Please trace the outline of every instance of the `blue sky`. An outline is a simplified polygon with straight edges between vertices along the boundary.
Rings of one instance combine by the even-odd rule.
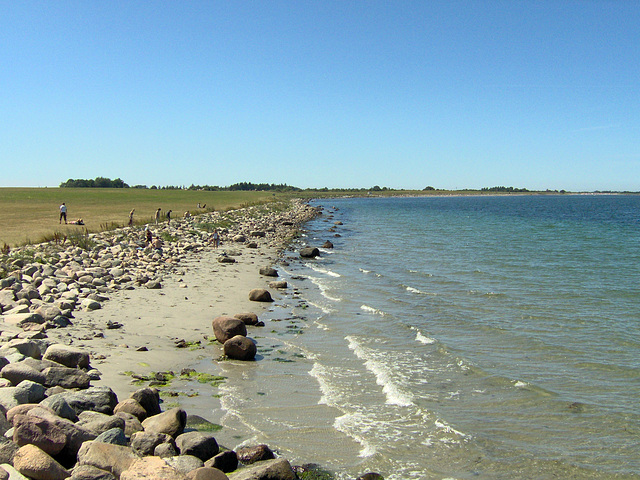
[[[640,0],[478,1],[12,1],[0,0],[0,186],[56,186],[69,178],[119,177],[131,185],[229,185],[241,181],[281,183],[303,187],[369,187],[376,185],[398,188],[479,188],[500,185],[538,189],[597,190],[640,190]]]

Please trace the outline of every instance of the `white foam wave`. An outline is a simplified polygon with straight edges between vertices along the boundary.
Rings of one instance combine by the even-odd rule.
[[[424,335],[419,331],[417,331],[416,337],[416,341],[417,341],[423,344],[434,344],[435,340]]]
[[[438,420],[436,420],[434,424],[438,428],[444,432],[449,434],[453,434],[460,437],[464,438],[468,438],[468,436],[460,431],[456,430],[449,425],[442,421]]]
[[[354,429],[363,424],[363,420],[360,415],[355,413],[353,414],[346,414],[340,417],[337,417],[334,422],[334,428],[344,433],[358,442],[362,447],[359,453],[359,456],[364,458],[374,456],[377,452],[375,446],[370,443],[361,435],[355,434]]]
[[[360,309],[366,312],[382,316],[384,316],[387,314],[386,313],[382,311],[375,308],[371,307],[367,305],[361,305]]]
[[[304,265],[318,273],[319,273],[334,277],[341,277],[341,275],[340,274],[327,269],[322,268],[315,265],[310,264],[306,264]]]
[[[323,296],[329,300],[336,302],[339,302],[343,300],[340,298],[334,297],[332,296],[327,293],[327,287],[319,278],[313,277],[309,277],[310,280],[319,288],[320,292]]]
[[[514,384],[514,386],[520,388],[528,386],[528,383],[521,381],[516,381]]]
[[[377,384],[381,386],[386,398],[386,403],[390,405],[395,405],[404,407],[413,405],[413,398],[409,393],[403,392],[397,384],[393,380],[394,376],[392,371],[386,366],[386,362],[377,360],[372,350],[365,347],[357,342],[355,338],[347,335],[346,339],[349,343],[349,347],[357,357],[363,360],[366,368],[375,375]]]
[[[316,379],[319,385],[320,389],[322,395],[317,404],[322,404],[330,406],[335,406],[339,394],[336,388],[332,387],[327,378],[328,376],[327,368],[318,363],[314,363],[313,368],[309,371],[309,375]]]
[[[359,271],[365,274],[371,273],[371,271],[370,270],[362,269],[364,268],[359,268]]]

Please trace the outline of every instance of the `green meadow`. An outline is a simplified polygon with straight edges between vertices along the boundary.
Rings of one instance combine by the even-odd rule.
[[[11,247],[32,243],[38,243],[52,238],[56,234],[63,236],[85,231],[95,232],[128,225],[130,211],[135,208],[134,224],[139,225],[154,222],[154,214],[158,207],[162,209],[162,220],[166,221],[164,214],[171,209],[173,219],[181,217],[188,211],[193,215],[206,212],[231,210],[245,206],[292,198],[290,194],[281,194],[270,192],[248,191],[206,191],[121,188],[116,189],[94,188],[0,188],[0,247],[6,244]],[[59,206],[63,201],[67,204],[67,221],[83,219],[84,226],[59,224]],[[207,207],[197,208],[198,203]]]

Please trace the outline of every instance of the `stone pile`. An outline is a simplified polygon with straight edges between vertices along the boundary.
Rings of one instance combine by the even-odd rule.
[[[144,287],[152,289],[161,289],[163,276],[175,272],[187,255],[210,247],[210,232],[198,227],[232,223],[232,227],[219,229],[222,242],[237,242],[240,237],[243,243],[249,243],[246,238],[259,239],[282,250],[294,235],[298,226],[319,213],[304,202],[293,202],[293,208],[282,212],[266,213],[253,206],[225,213],[213,212],[165,224],[148,226],[154,237],[165,238],[160,249],[145,243],[142,229],[128,228],[87,235],[81,245],[38,244],[16,249],[0,257],[0,318],[6,324],[17,326],[27,331],[70,326],[74,310],[96,310],[116,290]],[[235,261],[230,255],[221,254],[221,262]]]
[[[197,429],[211,424],[197,417],[191,423],[184,409],[178,408],[162,411],[158,390],[150,387],[139,389],[121,402],[109,387],[93,387],[89,384],[92,377],[89,354],[79,349],[59,344],[47,345],[46,339],[18,340],[0,349],[0,354],[13,355],[13,363],[0,356],[0,383],[0,459],[0,478],[46,480],[71,478],[76,480],[139,479],[145,478],[183,480],[192,479],[210,480],[260,478],[296,479],[294,470],[286,459],[276,459],[272,451],[264,445],[232,451],[220,447],[212,434]],[[251,468],[237,468],[251,463]]]

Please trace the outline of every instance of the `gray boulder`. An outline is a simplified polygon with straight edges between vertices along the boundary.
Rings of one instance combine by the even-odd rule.
[[[80,349],[62,344],[52,344],[46,350],[43,359],[55,362],[70,368],[79,368],[84,369],[89,366],[90,358],[88,353]]]
[[[67,389],[72,389],[76,388],[83,389],[87,389],[90,385],[91,378],[88,374],[81,370],[73,368],[63,367],[48,367],[42,372],[45,376],[45,385],[49,387],[58,386]]]
[[[176,438],[176,445],[179,449],[180,455],[191,455],[196,457],[205,462],[219,453],[219,447],[215,438],[211,434],[195,431],[192,432],[187,432],[180,435]]]
[[[29,366],[23,362],[13,363],[4,366],[0,372],[0,376],[10,381],[12,385],[16,385],[24,380],[28,380],[40,384],[44,384],[46,380],[46,376],[39,371]]]
[[[228,475],[229,480],[270,480],[274,479],[283,480],[296,480],[296,475],[288,461],[283,458],[261,461],[245,468],[240,469]]]
[[[320,255],[320,252],[318,248],[314,247],[305,247],[300,250],[299,253],[302,258],[314,258]]]
[[[158,433],[142,431],[134,433],[131,437],[130,445],[137,454],[141,456],[145,456],[154,455],[155,448],[162,444],[169,444],[173,446],[175,452],[175,443],[173,439],[170,435],[163,433]]]

